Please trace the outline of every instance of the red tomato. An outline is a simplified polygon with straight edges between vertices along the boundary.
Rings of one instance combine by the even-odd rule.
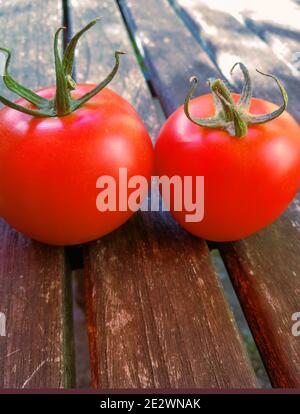
[[[248,133],[245,137],[237,138],[220,129],[209,129],[196,125],[187,118],[181,106],[166,122],[159,135],[155,148],[156,166],[156,173],[160,175],[175,176],[204,176],[204,219],[199,222],[186,222],[187,211],[174,211],[172,202],[170,207],[172,215],[189,232],[205,239],[216,241],[227,241],[240,239],[258,231],[275,220],[289,204],[300,187],[300,129],[296,121],[285,111],[280,117],[265,124],[249,126]],[[211,95],[204,95],[190,101],[190,112],[193,117],[205,118],[214,114],[213,100]],[[252,98],[250,112],[254,114],[261,114],[273,111],[278,107],[269,102]],[[239,95],[233,94],[234,101],[237,102]],[[195,198],[195,187],[192,194]]]
[[[104,175],[115,177],[118,185],[119,168],[128,168],[128,178],[134,175],[140,175],[150,179],[153,163],[153,148],[148,134],[137,113],[128,102],[107,87],[70,115],[59,117],[39,118],[7,108],[0,109],[0,215],[16,229],[37,240],[51,244],[62,245],[82,243],[99,237],[117,228],[132,215],[132,211],[120,212],[99,212],[96,207],[96,198],[100,191],[96,187],[97,178]],[[76,91],[72,93],[73,98],[78,98],[96,86],[94,85],[77,85]],[[56,89],[52,87],[39,91],[40,95],[46,98],[53,98]],[[33,108],[27,101],[20,99],[19,104]]]

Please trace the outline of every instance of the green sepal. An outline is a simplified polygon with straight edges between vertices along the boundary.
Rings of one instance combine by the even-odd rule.
[[[6,55],[6,59],[5,63],[3,81],[7,88],[14,93],[30,102],[35,105],[39,108],[49,108],[50,105],[48,100],[38,95],[34,92],[20,84],[9,74],[8,70],[11,58],[11,51],[8,49],[0,47],[0,51],[4,52]]]
[[[216,112],[214,116],[206,118],[198,118],[192,117],[189,111],[189,103],[196,89],[197,83],[197,77],[192,77],[190,81],[190,88],[185,99],[184,108],[185,113],[189,120],[198,125],[203,127],[226,130],[231,136],[242,137],[247,136],[248,126],[260,124],[268,122],[278,117],[283,113],[287,106],[288,100],[288,96],[286,91],[279,79],[273,75],[264,73],[257,70],[258,73],[271,78],[276,82],[282,97],[282,103],[280,107],[274,111],[268,114],[256,115],[249,113],[249,109],[252,96],[252,84],[248,69],[243,63],[237,62],[231,70],[231,73],[237,65],[241,68],[244,78],[244,86],[240,97],[237,103],[235,103],[228,88],[223,80],[219,79],[209,79],[208,83],[210,87],[213,96]]]
[[[75,51],[77,44],[82,35],[99,21],[98,17],[92,21],[87,25],[72,38],[64,53],[62,59],[60,55],[58,44],[60,32],[65,28],[61,27],[56,31],[54,39],[54,52],[56,80],[56,93],[54,99],[47,100],[19,83],[9,74],[8,69],[11,57],[10,49],[0,48],[7,56],[5,64],[4,76],[3,77],[4,83],[8,89],[35,105],[36,109],[31,109],[18,104],[0,95],[0,102],[9,107],[18,111],[37,117],[59,117],[67,115],[82,106],[109,84],[118,71],[120,62],[119,55],[124,54],[123,52],[115,51],[115,64],[109,75],[92,90],[77,100],[71,98],[70,91],[76,88],[76,84],[72,77],[74,61]]]

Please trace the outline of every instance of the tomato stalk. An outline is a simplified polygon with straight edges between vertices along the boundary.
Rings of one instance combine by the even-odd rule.
[[[244,79],[244,85],[239,101],[235,103],[228,88],[221,79],[209,79],[208,83],[210,87],[214,101],[215,109],[215,115],[207,118],[196,118],[192,117],[189,111],[189,103],[196,89],[198,81],[196,77],[192,77],[190,81],[191,85],[185,100],[184,109],[186,116],[194,123],[200,126],[210,128],[223,129],[227,131],[230,135],[238,137],[243,137],[247,135],[248,126],[260,124],[268,122],[278,117],[283,113],[287,106],[288,100],[288,96],[281,82],[275,76],[261,72],[257,70],[258,73],[271,78],[275,80],[282,96],[283,103],[279,108],[268,114],[256,115],[250,114],[249,110],[252,96],[252,84],[248,69],[243,63],[238,62],[231,68],[231,74],[236,66],[240,67],[242,71]]]
[[[72,77],[73,66],[74,64],[75,51],[78,41],[84,33],[97,23],[99,19],[97,18],[91,22],[81,30],[73,37],[65,50],[62,59],[58,49],[59,34],[66,28],[62,27],[57,30],[54,37],[54,50],[56,81],[56,93],[54,99],[46,99],[17,82],[9,73],[9,66],[11,58],[11,50],[0,47],[0,50],[6,54],[6,59],[3,80],[7,88],[34,105],[37,109],[32,109],[18,104],[0,95],[0,102],[9,107],[21,112],[38,117],[61,117],[67,115],[76,110],[88,101],[110,83],[118,71],[120,62],[119,57],[123,52],[115,51],[115,64],[112,70],[106,78],[93,89],[78,99],[71,98],[71,91],[75,89],[76,84]]]

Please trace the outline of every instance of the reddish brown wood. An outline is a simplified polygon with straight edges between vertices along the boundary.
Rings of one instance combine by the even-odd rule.
[[[297,339],[291,336],[292,313],[299,311],[300,297],[299,281],[300,275],[299,203],[297,200],[277,222],[256,236],[234,244],[218,244],[219,248],[225,259],[258,344],[274,386],[299,386],[300,376],[299,369],[300,347]],[[182,67],[181,62],[195,62],[188,47],[178,49],[178,36],[181,43],[190,44],[190,35],[183,31],[169,38],[168,47],[164,48],[163,61],[161,55],[161,41],[163,34],[175,27],[180,27],[180,19],[172,20],[164,18],[164,24],[159,31],[153,30],[152,23],[165,13],[161,1],[154,0],[149,3],[143,0],[136,2],[121,0],[131,29],[139,38],[147,56],[149,72],[155,88],[159,87],[160,101],[167,114],[182,103],[182,98],[186,92],[186,66]],[[190,7],[188,11],[194,19],[194,24],[199,26],[199,22],[196,18],[200,12],[205,22],[212,22],[219,18],[219,26],[210,32],[205,24],[199,27],[204,45],[214,53],[214,60],[220,58],[220,67],[224,70],[221,57],[227,51],[223,40],[232,38],[232,27],[238,27],[238,21],[234,22],[235,26],[228,24],[233,18],[213,10],[208,13],[208,7],[199,8],[199,2],[193,2],[196,11]],[[292,86],[300,81],[293,78],[290,70],[286,64],[278,60],[268,45],[261,45],[261,39],[241,26],[238,32],[240,41],[256,43],[263,52],[260,56],[264,63],[264,71],[272,73],[277,68],[282,68],[282,78],[293,101],[292,113],[300,120],[299,101],[296,89]],[[258,80],[260,97],[267,99],[276,89],[267,92],[271,84],[261,76]],[[239,43],[232,41],[228,50],[233,54],[238,51]],[[169,73],[171,69],[163,62],[171,62],[177,79]],[[197,74],[196,64],[190,68],[190,75]],[[215,34],[220,29],[220,42]]]
[[[234,322],[211,264],[206,243],[194,238],[183,231],[166,215],[139,213],[117,231],[86,247],[85,261],[86,298],[93,383],[94,387],[109,388],[152,387],[162,388],[171,387],[252,387],[257,385]],[[121,63],[121,72],[111,86],[130,100],[141,114],[153,136],[157,134],[159,124],[153,101],[138,66],[117,6],[113,1],[100,4],[95,0],[82,1],[77,0],[72,7],[72,22],[76,30],[94,16],[102,15],[103,23],[95,27],[85,38],[77,65],[78,79],[95,81],[110,70],[113,62],[113,50],[120,49],[128,52]],[[92,60],[88,66],[85,59],[90,56]],[[183,26],[177,30],[185,30]]]
[[[1,220],[0,225],[0,311],[6,315],[6,337],[0,337],[0,388],[7,388],[64,387],[63,315],[62,288],[64,265],[64,257],[62,248],[53,248],[44,246],[27,238],[12,229]]]
[[[112,235],[107,236],[90,246],[86,258],[86,300],[88,309],[89,331],[92,342],[90,347],[94,385],[102,388],[155,387],[161,388],[176,387],[250,387],[256,384],[253,373],[248,364],[247,358],[241,347],[239,337],[210,261],[207,246],[203,241],[190,237],[172,222],[167,216],[163,218],[159,215],[139,214]]]
[[[233,78],[230,74],[230,70],[235,62],[240,61],[245,63],[253,76],[254,96],[261,97],[279,103],[279,95],[278,90],[271,81],[256,73],[256,69],[278,76],[289,91],[289,110],[294,115],[298,115],[299,100],[298,93],[300,86],[300,81],[297,71],[292,62],[292,50],[300,50],[300,35],[296,31],[286,30],[276,32],[276,20],[274,20],[274,13],[271,17],[273,25],[268,24],[267,20],[269,16],[266,9],[263,9],[255,4],[236,4],[234,12],[231,5],[221,0],[213,3],[208,0],[174,0],[174,4],[177,5],[180,14],[196,38],[204,44],[206,49],[227,80],[240,89],[242,76],[238,76],[238,70]],[[282,3],[277,6],[276,13],[279,17],[281,8],[283,18],[287,21],[289,14],[285,14],[286,5]],[[258,16],[264,15],[265,19],[260,23],[254,19]],[[256,28],[255,32],[248,27]],[[260,33],[257,27],[262,28]],[[283,59],[282,53],[286,55]]]
[[[73,380],[71,376],[71,360],[70,325],[64,324],[70,314],[66,309],[69,304],[69,297],[68,277],[65,273],[64,252],[63,248],[54,248],[37,243],[16,232],[2,220],[0,220],[0,311],[6,316],[6,336],[0,338],[0,388],[37,388],[70,386]],[[20,81],[33,88],[44,86],[53,83],[52,39],[55,29],[61,25],[61,1],[32,2],[28,0],[17,1],[5,0],[1,2],[0,23],[0,32],[1,46],[11,48],[13,52],[12,62],[13,72]],[[0,94],[9,95],[2,89]]]
[[[268,370],[270,378],[274,386],[281,387],[300,387],[300,344],[299,338],[292,335],[292,315],[300,310],[300,257],[299,253],[300,223],[300,203],[296,199],[287,212],[273,225],[254,236],[239,242],[220,246],[222,254],[242,303],[246,315]]]

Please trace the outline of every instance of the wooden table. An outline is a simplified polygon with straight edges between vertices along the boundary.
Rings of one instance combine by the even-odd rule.
[[[79,248],[67,249],[45,246],[29,239],[10,228],[4,221],[0,221],[0,311],[7,316],[7,335],[0,338],[0,388],[75,387],[74,366],[71,276],[75,257],[84,269],[84,290],[90,353],[92,385],[99,388],[199,388],[257,388],[257,380],[210,256],[211,245],[186,233],[175,224],[168,214],[138,212],[127,224],[108,236]],[[269,20],[239,8],[236,14],[223,8],[221,0],[211,9],[209,1],[125,0],[100,2],[96,0],[69,0],[63,9],[61,0],[2,0],[0,7],[0,44],[14,50],[12,66],[14,75],[29,87],[35,88],[54,83],[53,63],[51,46],[54,30],[64,22],[69,36],[98,15],[104,19],[81,40],[76,65],[77,82],[96,81],[104,77],[113,65],[113,51],[119,49],[127,52],[112,87],[133,104],[142,117],[152,137],[156,137],[164,118],[183,102],[191,75],[197,74],[201,80],[198,93],[207,92],[205,81],[210,76],[221,76],[227,78],[233,89],[239,88],[240,82],[229,75],[231,64],[240,59],[253,71],[256,67],[275,74],[284,82],[290,97],[289,111],[300,121],[300,78],[292,62],[292,54],[300,49],[300,31],[284,22]],[[280,219],[257,235],[238,242],[214,244],[222,256],[262,357],[273,387],[300,387],[300,338],[292,335],[292,314],[300,311],[300,201],[297,197]],[[264,77],[256,76],[255,83],[260,97],[279,101],[278,93]],[[288,5],[299,22],[300,10],[291,0]]]

